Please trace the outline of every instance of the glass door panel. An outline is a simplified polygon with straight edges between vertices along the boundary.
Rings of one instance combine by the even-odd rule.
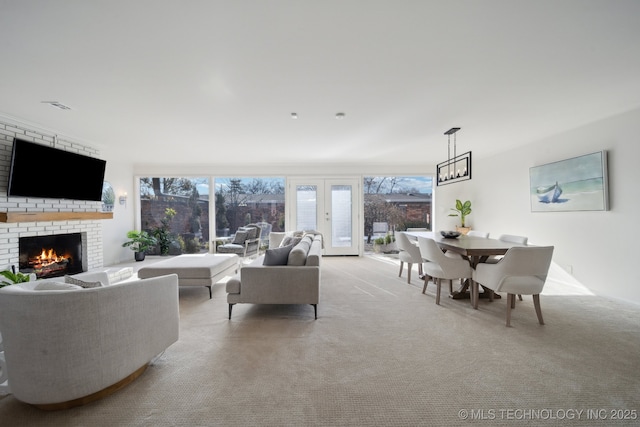
[[[296,185],[296,226],[296,230],[318,230],[318,185]]]
[[[294,208],[290,210],[288,220],[290,224],[295,224],[295,230],[317,230],[323,234],[325,255],[359,255],[363,238],[358,234],[361,232],[358,219],[360,210],[360,179],[356,178],[333,179],[318,179],[292,178],[289,182],[289,197],[292,198]]]
[[[352,246],[353,242],[352,223],[352,187],[348,185],[331,185],[331,240],[333,246],[343,248]]]

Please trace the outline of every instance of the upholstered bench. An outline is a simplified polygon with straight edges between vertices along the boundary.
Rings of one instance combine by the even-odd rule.
[[[138,269],[138,277],[142,279],[170,274],[177,274],[179,286],[204,286],[209,289],[210,299],[212,296],[211,286],[227,275],[232,275],[238,272],[240,258],[234,254],[210,254],[192,254],[182,255],[155,263],[149,266]]]

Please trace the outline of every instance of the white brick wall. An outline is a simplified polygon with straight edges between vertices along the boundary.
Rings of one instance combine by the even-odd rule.
[[[101,210],[101,202],[13,197],[7,198],[8,179],[13,139],[14,137],[94,157],[99,157],[99,150],[74,142],[61,139],[50,134],[0,120],[0,212],[97,212]],[[0,270],[9,265],[18,266],[18,249],[19,237],[28,236],[75,233],[80,232],[86,233],[86,252],[88,256],[87,264],[88,270],[103,267],[102,227],[102,220],[93,220],[81,221],[54,221],[11,223],[0,223]]]

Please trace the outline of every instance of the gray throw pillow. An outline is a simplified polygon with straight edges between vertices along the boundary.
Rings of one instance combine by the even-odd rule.
[[[244,228],[247,232],[247,239],[254,239],[258,237],[257,233],[258,231],[259,230],[255,227],[246,227]]]
[[[98,281],[94,282],[83,281],[67,275],[66,277],[65,275],[65,283],[79,286],[83,288],[90,288],[101,287],[103,286],[102,282]]]
[[[280,246],[282,247],[292,245],[290,246],[294,246],[296,245],[301,241],[302,237],[285,236]]]
[[[289,254],[293,247],[292,245],[285,246],[266,250],[263,265],[271,266],[278,265],[287,265]]]
[[[238,230],[235,235],[234,240],[230,243],[243,245],[244,243],[247,238],[248,232],[243,230]]]
[[[73,290],[82,289],[81,287],[73,284],[66,283],[60,282],[44,281],[38,284],[34,288],[34,290]]]

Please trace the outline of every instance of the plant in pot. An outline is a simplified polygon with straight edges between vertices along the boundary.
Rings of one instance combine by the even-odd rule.
[[[455,208],[450,209],[457,212],[453,213],[450,213],[449,216],[460,216],[460,227],[456,226],[456,230],[463,234],[467,234],[471,229],[470,227],[466,227],[465,222],[465,218],[472,212],[471,207],[471,202],[468,200],[463,203],[460,199],[456,199],[456,204]]]
[[[13,284],[28,282],[32,280],[35,280],[36,276],[32,273],[28,274],[24,274],[20,272],[15,272],[11,270],[4,270],[0,272],[0,288]]]
[[[145,253],[154,247],[157,243],[157,239],[145,231],[140,231],[132,230],[127,233],[127,238],[130,239],[122,244],[123,247],[128,247],[134,251],[134,256],[136,261],[141,261],[145,259]]]

